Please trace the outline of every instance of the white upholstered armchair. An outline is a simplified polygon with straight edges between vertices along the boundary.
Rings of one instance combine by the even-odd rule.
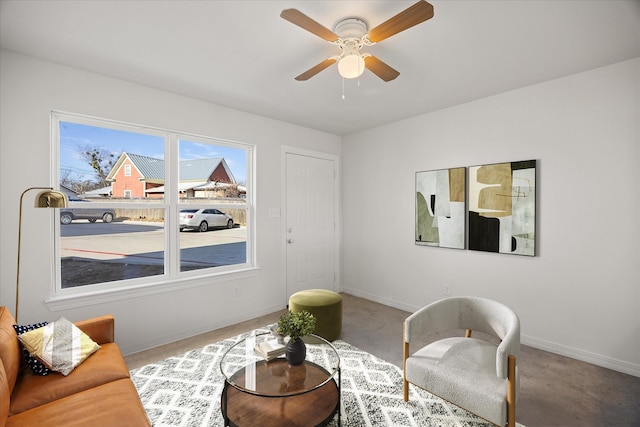
[[[408,401],[410,383],[465,409],[496,425],[515,427],[515,408],[518,391],[518,375],[516,365],[520,347],[520,322],[515,312],[505,305],[488,299],[476,297],[452,297],[435,302],[417,311],[404,321],[404,400]],[[424,341],[425,335],[449,331],[457,329],[466,330],[466,336],[440,339],[411,353],[410,344]],[[470,336],[475,329],[500,339],[498,344]]]

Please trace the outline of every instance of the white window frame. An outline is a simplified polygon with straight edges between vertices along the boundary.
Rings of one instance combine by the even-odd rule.
[[[127,176],[131,176],[131,166],[130,164],[126,164],[125,166],[124,164],[124,175]]]
[[[150,203],[140,202],[140,208],[156,208],[165,210],[165,273],[161,275],[136,278],[105,283],[67,288],[61,288],[60,245],[60,230],[59,211],[54,216],[54,271],[50,297],[45,302],[52,311],[62,310],[94,304],[126,299],[201,286],[214,286],[218,283],[254,276],[257,274],[255,218],[255,164],[256,145],[212,137],[192,134],[64,112],[51,111],[51,124],[52,180],[55,187],[59,186],[60,143],[59,138],[60,122],[70,122],[119,130],[162,136],[165,140],[165,176],[170,178],[165,181],[165,197]],[[186,205],[180,203],[177,185],[170,177],[177,177],[179,160],[178,140],[184,140],[229,146],[246,150],[246,197],[236,204],[202,203],[208,207],[222,209],[232,207],[238,207],[246,210],[246,262],[242,264],[180,272],[179,210]],[[138,204],[110,202],[109,207],[135,208]]]

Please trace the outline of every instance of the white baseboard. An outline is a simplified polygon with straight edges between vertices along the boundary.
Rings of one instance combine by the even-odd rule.
[[[399,301],[391,299],[386,298],[382,298],[377,295],[372,294],[358,290],[349,288],[343,288],[342,292],[358,297],[362,298],[405,311],[412,313],[422,307],[418,306],[409,305]]]
[[[634,376],[640,377],[640,365],[620,360],[553,342],[530,336],[521,335],[521,343],[525,345],[592,364],[598,366]],[[381,297],[358,290],[347,288],[343,288],[343,292],[385,305],[413,313],[422,306],[415,306],[391,299]]]
[[[525,335],[521,335],[521,342],[522,344],[564,356],[623,373],[638,377],[640,377],[640,365],[620,360],[606,356],[567,346],[557,343]]]

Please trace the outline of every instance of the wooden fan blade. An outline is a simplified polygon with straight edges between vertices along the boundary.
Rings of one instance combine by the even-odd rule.
[[[364,58],[365,62],[365,67],[387,83],[399,76],[399,72],[388,65],[374,56],[368,56]]]
[[[368,37],[371,42],[379,42],[429,19],[434,16],[434,10],[432,5],[424,0],[420,0],[415,4],[374,28],[368,33]]]
[[[306,71],[295,78],[295,80],[301,81],[305,81],[314,76],[323,70],[335,63],[337,60],[333,58],[329,58],[325,60]]]
[[[296,9],[287,9],[282,11],[280,16],[284,19],[318,36],[327,41],[332,42],[338,40],[339,36],[328,29],[311,18],[305,15]]]

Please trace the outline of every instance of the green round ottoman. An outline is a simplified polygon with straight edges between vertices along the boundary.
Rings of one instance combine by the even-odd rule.
[[[332,291],[321,289],[311,289],[297,292],[292,295],[289,300],[289,310],[295,312],[306,310],[315,316],[316,320],[316,326],[313,334],[319,335],[328,341],[334,341],[340,337],[342,326],[342,297],[337,293]]]

